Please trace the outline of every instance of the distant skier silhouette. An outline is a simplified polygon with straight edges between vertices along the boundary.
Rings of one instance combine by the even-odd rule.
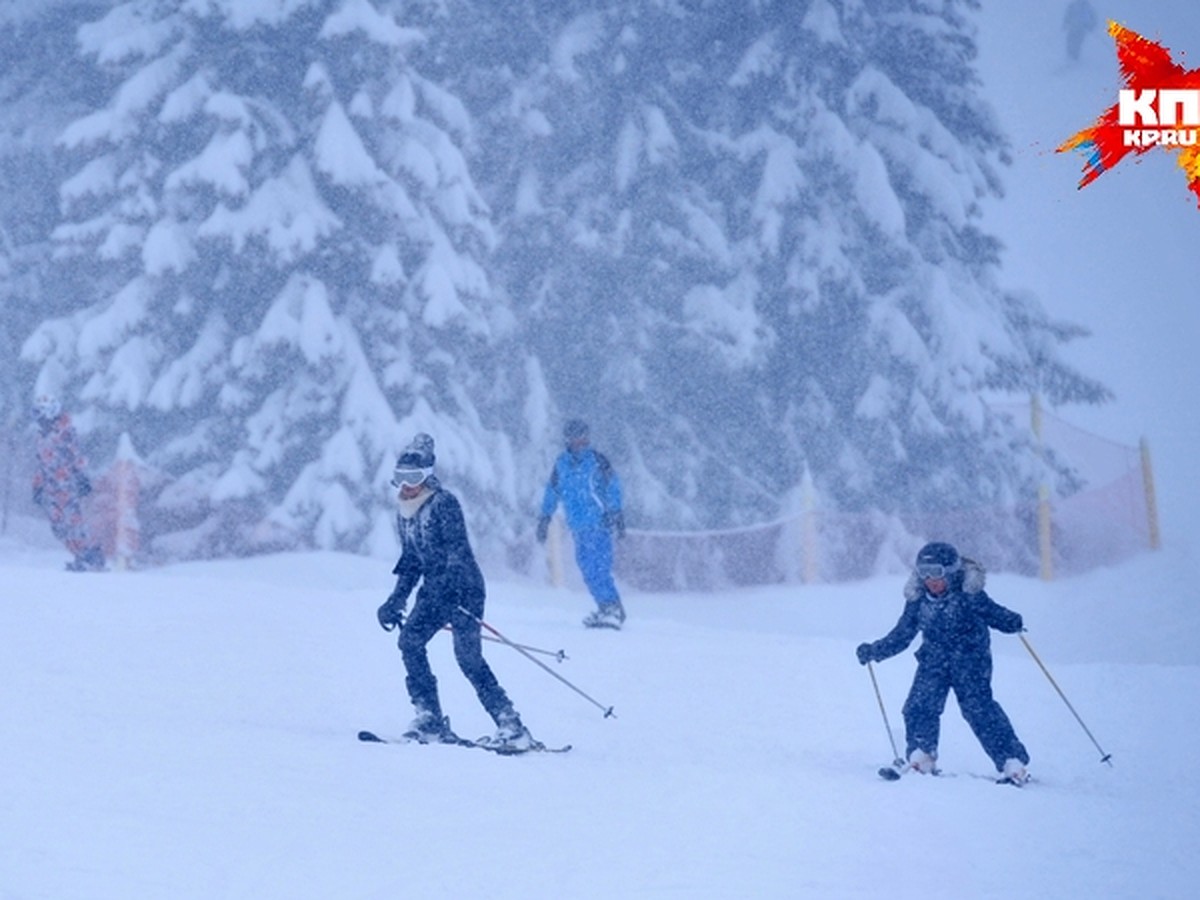
[[[1069,60],[1076,63],[1080,58],[1082,45],[1088,34],[1096,30],[1100,22],[1098,15],[1088,0],[1073,0],[1067,5],[1063,19],[1063,28],[1066,33],[1066,47]]]

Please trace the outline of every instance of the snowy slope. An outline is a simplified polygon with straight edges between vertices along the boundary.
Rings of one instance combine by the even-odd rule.
[[[1116,85],[1108,39],[1092,38],[1076,67],[1061,60],[1060,4],[1018,0],[985,6],[982,61],[988,92],[1013,136],[1015,160],[1008,199],[987,213],[1008,244],[1006,280],[1038,291],[1051,311],[1095,327],[1078,358],[1117,389],[1116,405],[1070,415],[1121,441],[1145,433],[1157,450],[1167,549],[1120,567],[1053,584],[995,575],[993,596],[1026,615],[1030,640],[1115,765],[1110,770],[1016,637],[996,635],[996,690],[1031,752],[1037,783],[1020,792],[973,778],[990,767],[951,703],[944,720],[942,763],[959,777],[880,783],[873,772],[892,755],[866,672],[853,661],[854,644],[884,634],[900,611],[899,579],[800,589],[626,598],[632,620],[621,635],[582,630],[585,598],[491,576],[487,620],[516,640],[569,653],[552,667],[618,713],[614,721],[506,647],[484,650],[537,736],[576,745],[569,755],[505,759],[458,748],[372,747],[353,740],[357,728],[397,729],[408,721],[399,655],[373,615],[391,585],[385,561],[333,555],[274,557],[89,577],[61,572],[62,552],[10,541],[0,545],[0,630],[5,642],[0,693],[0,898],[376,898],[435,894],[459,897],[890,897],[1182,897],[1195,893],[1200,790],[1193,744],[1200,733],[1200,603],[1196,595],[1195,535],[1199,532],[1192,450],[1200,436],[1194,401],[1198,212],[1167,159],[1121,169],[1076,193],[1079,161],[1049,151],[1111,101]],[[1191,2],[1116,0],[1099,10],[1195,56],[1200,50]],[[455,728],[472,737],[490,728],[439,636],[432,657]],[[877,668],[895,735],[912,665],[909,653]]]
[[[1190,638],[1200,630],[1200,604],[1177,588],[1168,556],[1148,556],[1124,568],[1050,585],[1004,576],[993,578],[994,596],[1026,614],[1030,639],[1115,764],[1110,770],[1015,637],[996,636],[996,689],[1032,754],[1037,783],[1021,791],[979,779],[990,767],[952,705],[945,718],[942,763],[958,777],[883,783],[874,774],[892,755],[867,674],[853,659],[854,643],[884,634],[900,610],[900,580],[723,595],[630,596],[627,631],[597,634],[578,626],[587,600],[523,582],[491,583],[487,620],[514,639],[569,655],[554,669],[617,713],[612,720],[513,651],[490,643],[484,650],[537,736],[576,745],[570,754],[509,759],[462,748],[364,746],[353,738],[359,727],[395,730],[408,721],[399,654],[373,616],[391,584],[385,561],[333,555],[275,557],[90,576],[60,572],[61,553],[0,546],[0,626],[6,645],[1,697],[0,898],[359,898],[431,895],[465,897],[1170,897],[1186,895],[1200,873],[1192,842],[1200,829],[1200,783],[1190,737],[1200,733],[1200,651]],[[432,653],[446,708],[458,730],[472,736],[491,730],[439,635]],[[913,665],[908,653],[877,668],[894,728]]]

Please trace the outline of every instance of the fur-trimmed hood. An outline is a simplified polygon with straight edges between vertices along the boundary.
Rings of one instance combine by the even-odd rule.
[[[968,594],[973,594],[984,590],[986,579],[986,569],[980,562],[962,556],[961,591]],[[917,573],[913,570],[905,584],[903,592],[906,601],[913,602],[921,599],[925,592]]]

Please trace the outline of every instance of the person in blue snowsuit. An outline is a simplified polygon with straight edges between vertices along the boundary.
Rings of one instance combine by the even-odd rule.
[[[536,744],[482,654],[481,622],[485,603],[485,582],[470,545],[462,508],[455,495],[442,487],[434,472],[435,458],[433,438],[419,433],[399,456],[392,479],[399,507],[397,522],[403,549],[393,571],[397,581],[387,601],[377,611],[378,622],[385,630],[400,629],[398,642],[406,672],[406,686],[416,715],[404,738],[424,743],[458,741],[441,709],[436,679],[430,667],[426,647],[430,640],[449,623],[452,629],[454,654],[460,669],[474,689],[481,704],[497,725],[496,735],[484,741],[501,750],[517,753]],[[406,615],[407,600],[420,581],[414,605]]]
[[[1019,784],[1027,780],[1028,755],[1000,704],[993,698],[991,685],[992,663],[989,628],[1012,634],[1023,630],[1022,616],[994,602],[984,590],[985,572],[977,562],[963,559],[950,543],[929,543],[918,553],[915,569],[905,587],[906,606],[894,628],[882,639],[857,646],[859,664],[885,660],[905,650],[920,631],[924,641],[916,652],[917,668],[903,711],[906,730],[906,752],[909,768],[922,773],[936,772],[941,718],[949,691],[953,689],[963,716],[997,769],[1007,779]]]
[[[609,460],[590,446],[588,425],[581,420],[573,419],[565,424],[563,434],[566,448],[556,459],[545,489],[536,534],[539,543],[546,540],[551,519],[560,502],[575,545],[576,561],[586,585],[598,607],[583,620],[587,627],[620,628],[626,616],[612,573],[614,554],[613,535],[621,539],[625,532],[620,481]]]

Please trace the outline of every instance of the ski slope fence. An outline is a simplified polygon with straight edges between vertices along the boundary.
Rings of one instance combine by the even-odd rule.
[[[827,508],[811,497],[802,510],[770,522],[725,530],[674,532],[631,529],[616,548],[616,572],[620,586],[641,591],[714,591],[734,587],[845,581],[908,571],[915,550],[927,540],[948,540],[991,570],[1053,577],[1081,573],[1157,547],[1159,542],[1149,453],[1144,440],[1139,448],[1117,443],[1074,426],[1050,413],[1034,413],[1042,443],[1073,468],[1079,487],[1066,496],[1041,495],[1007,507],[954,508],[893,512],[850,512]],[[254,535],[252,541],[229,545],[205,538],[234,530],[218,520],[185,530],[160,499],[182,489],[167,475],[144,467],[125,438],[107,465],[90,467],[96,489],[85,505],[90,524],[114,566],[153,564],[188,558],[305,549],[298,535],[287,534]],[[0,467],[0,535],[54,545],[45,518],[29,499],[33,465],[33,434],[29,428],[0,432],[5,445]],[[551,582],[582,588],[568,533],[556,516],[546,548],[546,574]],[[1031,415],[1027,407],[1013,409],[1013,415]],[[237,509],[226,512],[226,518],[239,518]],[[541,570],[535,557],[531,570]]]
[[[621,586],[642,591],[715,591],[733,587],[849,581],[882,574],[907,572],[917,549],[928,540],[947,540],[990,570],[1051,577],[1074,575],[1156,548],[1159,541],[1149,451],[1144,441],[1137,447],[1116,443],[1043,412],[1040,416],[1041,440],[1060,458],[1069,461],[1082,486],[1068,496],[1050,497],[1047,492],[1007,507],[974,507],[898,512],[845,512],[808,503],[803,511],[768,523],[725,530],[674,532],[630,529],[616,548],[616,573]],[[548,542],[548,571],[552,581],[581,586],[567,529],[556,527],[555,539]]]

